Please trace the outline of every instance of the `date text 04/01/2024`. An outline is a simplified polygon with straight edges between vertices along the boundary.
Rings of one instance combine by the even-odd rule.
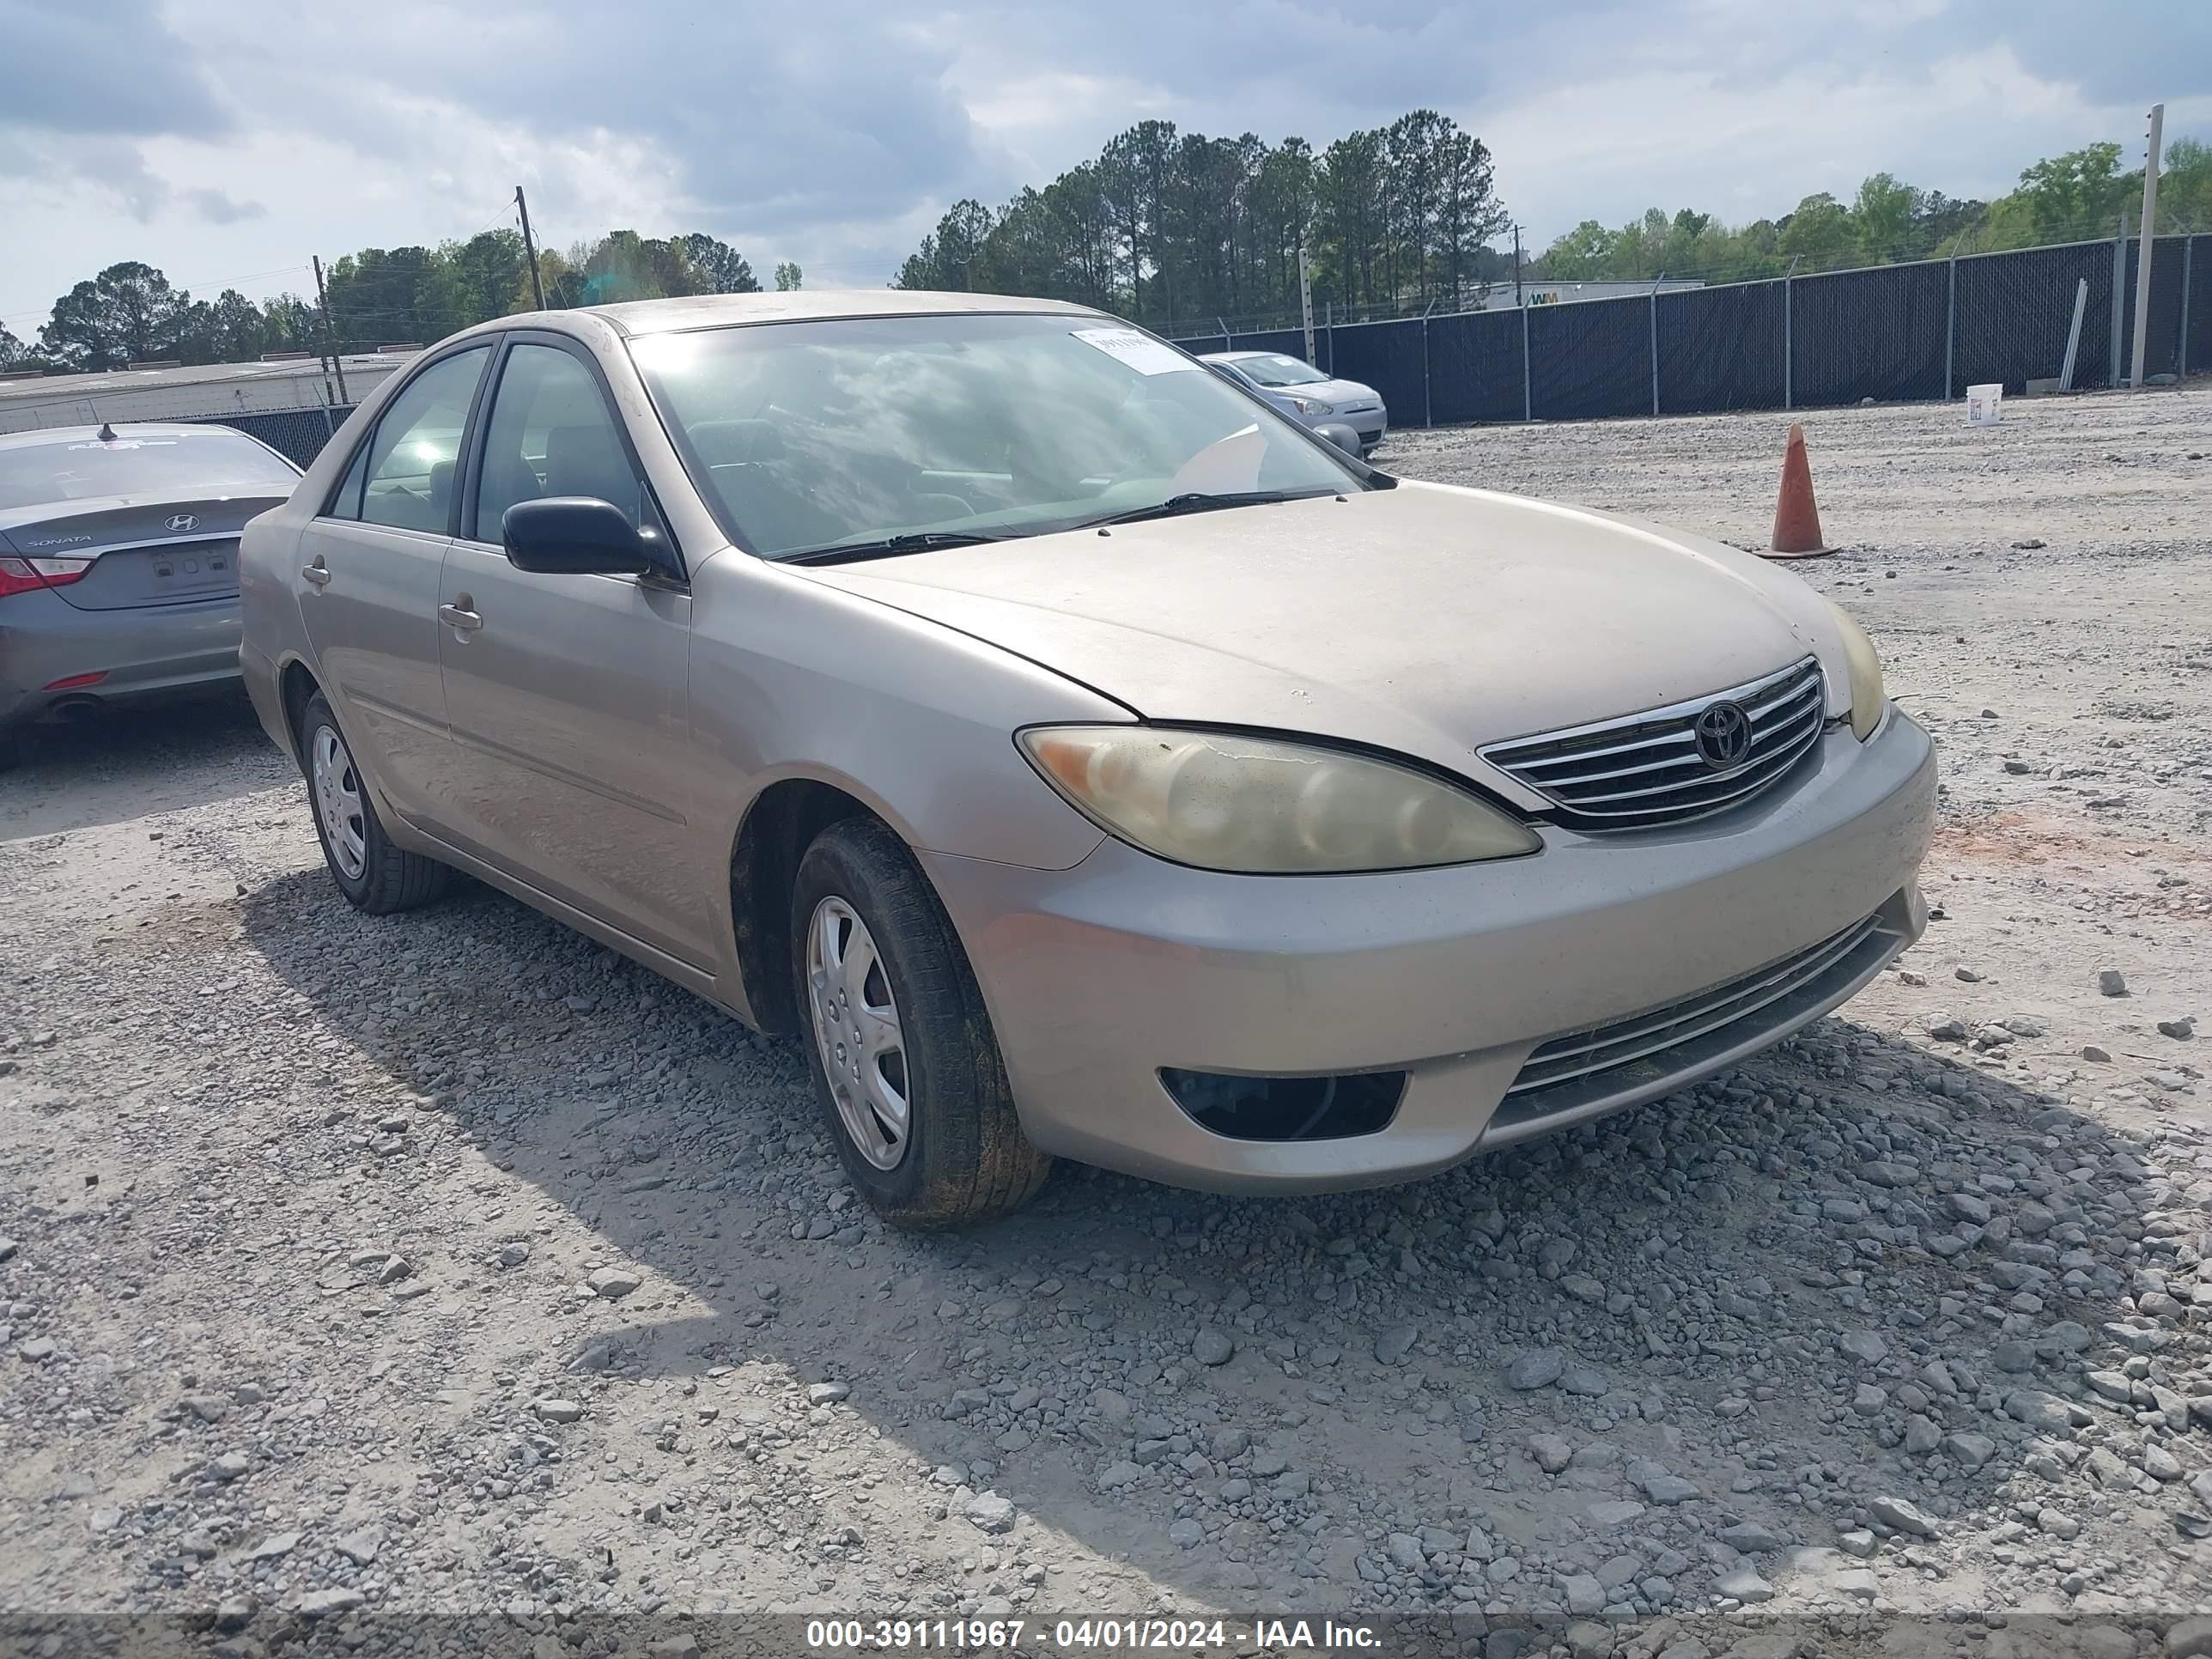
[[[1382,1644],[1379,1633],[1368,1626],[1333,1620],[1259,1620],[1244,1628],[1218,1619],[1108,1618],[1067,1620],[811,1620],[806,1624],[806,1645],[817,1652],[927,1650],[1001,1652],[1024,1644],[1072,1650],[1200,1650],[1236,1643],[1271,1649],[1346,1650],[1375,1650]]]

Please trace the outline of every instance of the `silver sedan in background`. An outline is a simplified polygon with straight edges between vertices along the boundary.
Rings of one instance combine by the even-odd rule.
[[[888,290],[678,299],[501,319],[447,339],[377,389],[282,506],[246,531],[244,672],[263,723],[302,766],[331,876],[348,902],[375,914],[427,902],[457,868],[507,890],[762,1029],[803,1035],[824,1121],[859,1191],[896,1222],[944,1225],[1005,1212],[1036,1190],[1057,1155],[1202,1188],[1292,1193],[1394,1182],[1668,1093],[1763,1048],[1848,998],[1920,933],[1935,775],[1929,737],[1886,699],[1875,650],[1850,618],[1790,574],[1717,542],[1552,503],[1389,477],[1256,404],[1167,343],[1097,313],[1050,301]]]
[[[54,428],[0,435],[0,768],[14,763],[27,728],[234,684],[239,677],[238,538],[247,520],[284,501],[301,471],[276,451],[232,428],[200,425],[124,424]]]
[[[1381,444],[1388,430],[1388,411],[1379,393],[1364,384],[1333,376],[1299,358],[1281,353],[1247,350],[1205,355],[1200,359],[1273,406],[1350,453],[1364,458]]]

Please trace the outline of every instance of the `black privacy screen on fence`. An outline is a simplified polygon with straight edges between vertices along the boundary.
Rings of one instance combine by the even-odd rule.
[[[313,460],[338,427],[353,413],[351,405],[329,409],[236,413],[217,417],[199,417],[190,422],[223,425],[245,433],[270,446],[304,469]]]
[[[1881,400],[1944,398],[1948,270],[1946,264],[1929,263],[1805,277],[1788,284],[1792,305],[1791,350],[1792,403],[1797,404],[1856,403],[1864,397]]]
[[[1963,397],[1966,386],[1996,381],[2017,396],[2029,380],[2059,376],[2081,283],[2088,283],[2073,386],[2103,388],[2130,371],[2136,242],[2097,241],[1658,294],[1317,329],[1316,358],[1334,374],[1374,386],[1388,404],[1392,426],[1651,415],[1656,368],[1657,413],[1691,414]],[[2147,330],[2146,376],[2212,372],[2212,234],[2156,239]],[[1304,352],[1301,331],[1229,336],[1237,347]],[[1222,349],[1223,335],[1182,340],[1194,353]],[[2115,268],[2121,283],[2115,335]]]
[[[1528,307],[1531,413],[1537,419],[1557,420],[1649,415],[1653,412],[1650,345],[1651,308],[1649,298],[1636,297]]]
[[[1428,320],[1431,417],[1435,423],[1518,421],[1523,417],[1522,313],[1511,309],[1433,317]]]
[[[1668,414],[1781,408],[1785,402],[1785,287],[1778,283],[1735,285],[1662,294],[1656,300],[1661,412]]]

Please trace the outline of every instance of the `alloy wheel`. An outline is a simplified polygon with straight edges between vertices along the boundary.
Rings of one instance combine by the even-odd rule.
[[[899,1166],[909,1143],[908,1073],[899,1012],[880,954],[866,926],[849,904],[833,895],[820,901],[810,922],[806,963],[811,1020],[820,1061],[842,1123],[856,1150],[875,1168],[888,1171]]]
[[[334,728],[325,725],[314,732],[311,745],[311,784],[316,811],[333,860],[347,881],[359,881],[366,869],[366,815],[358,774],[344,742]]]

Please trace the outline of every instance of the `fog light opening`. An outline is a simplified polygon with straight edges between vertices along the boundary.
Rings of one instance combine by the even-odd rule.
[[[1250,1077],[1163,1068],[1159,1074],[1164,1087],[1186,1114],[1206,1130],[1230,1139],[1258,1141],[1304,1141],[1332,1139],[1376,1133],[1389,1124],[1404,1091],[1407,1074],[1399,1072],[1294,1077]]]

